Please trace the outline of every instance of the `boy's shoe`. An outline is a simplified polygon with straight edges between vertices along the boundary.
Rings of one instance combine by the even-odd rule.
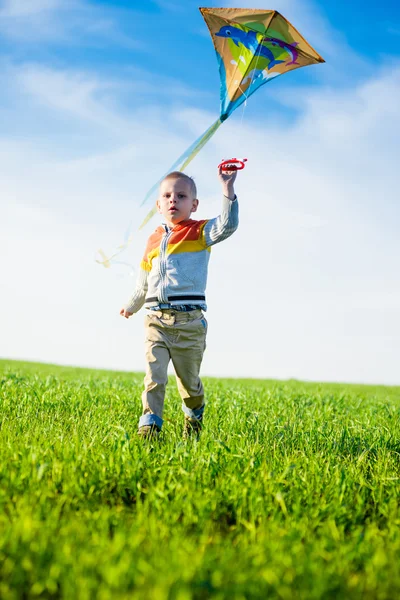
[[[192,437],[200,438],[199,437],[203,427],[202,416],[199,418],[193,418],[185,416],[183,436],[186,439]]]
[[[138,434],[142,439],[147,438],[153,438],[151,439],[157,438],[160,432],[160,429],[154,424],[150,425],[146,425],[140,426],[138,430]]]

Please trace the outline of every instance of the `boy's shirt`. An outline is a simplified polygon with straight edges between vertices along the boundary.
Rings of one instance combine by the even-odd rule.
[[[159,226],[149,238],[141,264],[135,291],[125,307],[131,313],[136,313],[144,304],[146,308],[156,307],[162,304],[168,304],[172,306],[179,306],[183,304],[190,304],[206,310],[206,303],[205,292],[207,281],[208,268],[211,246],[224,240],[234,233],[238,226],[238,203],[236,197],[232,201],[224,196],[222,211],[218,217],[208,220],[198,220],[188,219],[170,228],[166,225]]]

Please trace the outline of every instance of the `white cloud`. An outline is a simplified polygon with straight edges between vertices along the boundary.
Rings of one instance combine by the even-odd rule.
[[[3,0],[2,4],[0,4],[0,18],[11,17],[23,17],[46,11],[51,11],[62,7],[63,3],[62,0]],[[74,1],[70,0],[73,5]]]
[[[7,39],[26,45],[40,43],[48,43],[58,45],[83,45],[96,47],[113,43],[128,48],[137,48],[141,46],[134,38],[124,32],[120,24],[122,16],[128,14],[132,17],[135,13],[110,6],[102,6],[82,0],[71,0],[67,2],[60,0],[4,0],[0,7],[0,35]]]
[[[116,107],[120,97],[124,95],[129,96],[130,102],[136,96],[142,97],[151,94],[158,94],[163,87],[173,87],[174,95],[182,99],[188,100],[195,96],[207,96],[206,92],[191,88],[166,76],[160,75],[154,83],[154,77],[139,69],[130,67],[113,76],[102,76],[97,73],[70,69],[59,69],[32,63],[16,66],[5,65],[3,69],[8,69],[8,78],[18,85],[20,93],[28,93],[45,106],[69,113],[76,117],[96,121],[104,127],[115,128],[122,134],[122,129],[126,129],[129,118],[126,109],[124,115],[121,105]],[[166,109],[159,107],[156,111],[156,116]]]
[[[104,99],[116,86],[116,82],[108,81],[86,73],[66,70],[62,71],[37,65],[26,65],[14,70],[15,77],[20,85],[21,92],[30,94],[37,101],[50,108],[66,113],[70,113],[73,117],[85,120],[115,131],[120,132],[126,127],[126,121],[118,116],[115,111],[107,109]]]

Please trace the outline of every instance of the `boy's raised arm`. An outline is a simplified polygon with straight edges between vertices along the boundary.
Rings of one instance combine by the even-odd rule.
[[[211,246],[224,240],[234,233],[238,226],[238,204],[234,189],[234,182],[238,172],[225,172],[219,167],[219,179],[222,185],[223,199],[223,204],[221,214],[217,217],[208,221],[204,228],[205,243],[207,247]]]

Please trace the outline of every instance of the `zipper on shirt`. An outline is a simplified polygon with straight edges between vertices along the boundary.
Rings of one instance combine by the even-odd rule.
[[[167,253],[168,241],[172,234],[172,229],[168,230],[166,226],[165,227],[166,233],[163,238],[160,245],[159,275],[160,276],[159,301],[167,303],[169,298],[165,295],[165,289],[167,286]]]

